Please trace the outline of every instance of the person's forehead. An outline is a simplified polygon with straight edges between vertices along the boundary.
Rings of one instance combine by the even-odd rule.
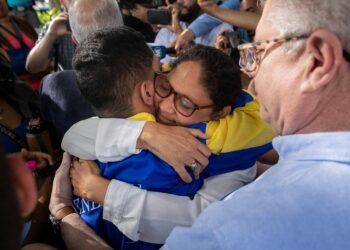
[[[169,73],[168,78],[170,84],[176,92],[177,92],[188,97],[190,100],[198,105],[206,104],[209,102],[208,97],[210,100],[209,95],[201,83],[201,73],[202,75],[200,63],[198,62],[188,61],[190,62],[185,62],[181,63],[174,69]]]

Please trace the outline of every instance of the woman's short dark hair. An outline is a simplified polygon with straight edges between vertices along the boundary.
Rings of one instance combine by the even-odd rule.
[[[218,112],[226,106],[232,106],[234,102],[239,95],[242,88],[240,76],[240,71],[233,59],[221,51],[212,47],[197,44],[180,55],[173,65],[173,68],[177,67],[179,64],[190,61],[197,62],[201,65],[201,84],[204,86],[215,106],[213,112]]]

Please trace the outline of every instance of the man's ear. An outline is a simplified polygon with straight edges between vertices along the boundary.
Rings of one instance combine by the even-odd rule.
[[[141,92],[141,96],[142,100],[145,104],[149,106],[153,106],[154,104],[154,86],[153,81],[149,80],[142,82],[140,92]]]
[[[224,108],[219,111],[212,114],[212,120],[218,120],[226,116],[231,113],[232,107],[230,106],[225,106]]]
[[[20,212],[20,215],[23,217],[28,216],[34,209],[37,203],[37,190],[35,181],[31,171],[21,162],[16,160],[10,160],[9,162],[12,180],[16,194]]]
[[[305,70],[304,77],[305,81],[301,84],[302,91],[307,92],[318,90],[324,88],[336,76],[340,66],[342,59],[342,46],[340,41],[338,37],[333,33],[326,30],[317,30],[307,39],[305,51],[308,53],[307,64]]]

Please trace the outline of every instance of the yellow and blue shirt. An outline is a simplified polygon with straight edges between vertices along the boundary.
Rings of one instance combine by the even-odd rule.
[[[194,180],[190,183],[183,182],[174,169],[149,151],[144,150],[137,154],[118,162],[99,163],[102,176],[108,179],[117,179],[137,186],[143,189],[185,196],[193,197],[202,186],[205,178],[234,171],[247,169],[253,166],[258,158],[268,151],[272,149],[271,141],[275,135],[270,126],[265,123],[259,116],[259,105],[256,99],[247,92],[242,91],[241,95],[237,99],[233,106],[233,112],[224,118],[217,121],[195,124],[189,127],[199,129],[208,134],[209,140],[201,140],[211,149],[212,153],[209,159],[209,164],[203,171],[198,180]],[[74,203],[82,218],[89,225],[104,239],[114,248],[127,249],[158,249],[160,245],[141,242],[133,242],[131,245],[131,240],[125,237],[111,222],[103,220],[103,208],[96,203],[79,198],[75,198]],[[136,120],[156,121],[154,116],[147,113],[141,113],[129,118]],[[188,172],[194,177],[192,171]]]

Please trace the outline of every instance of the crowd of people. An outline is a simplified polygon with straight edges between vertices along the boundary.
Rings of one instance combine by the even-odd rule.
[[[347,178],[350,173],[350,118],[347,112],[350,90],[350,22],[347,16],[350,6],[346,0],[327,1],[323,0],[225,0],[221,2],[206,0],[60,0],[61,13],[37,32],[39,25],[33,7],[35,1],[0,0],[0,124],[1,139],[0,210],[0,249],[257,249],[349,249],[350,243],[346,236],[350,233],[347,198],[350,193],[350,185]]]

